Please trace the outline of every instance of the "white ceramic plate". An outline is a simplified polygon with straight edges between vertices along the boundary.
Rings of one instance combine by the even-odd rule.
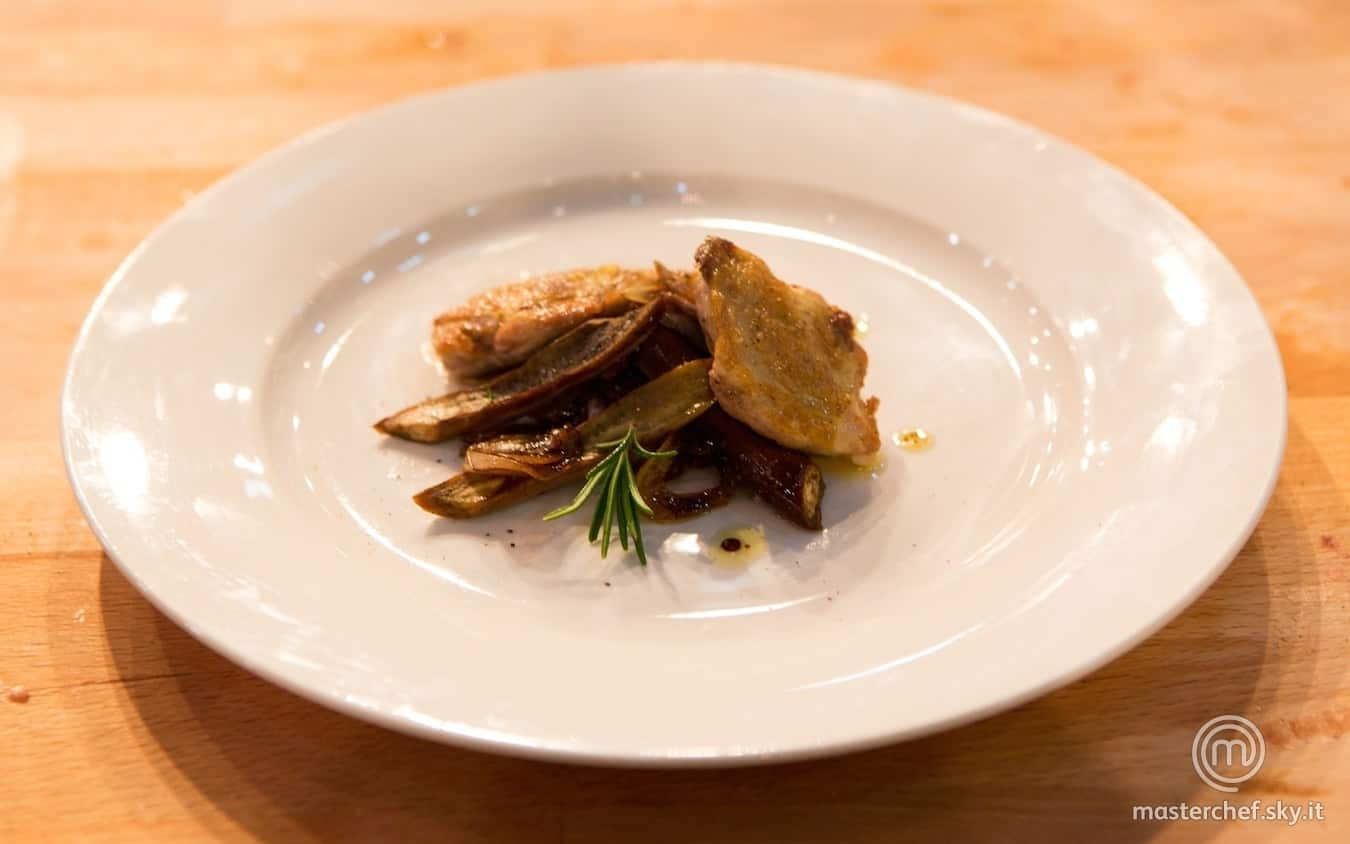
[[[424,96],[318,131],[240,171],[187,205],[127,259],[94,305],[73,353],[63,399],[63,440],[70,477],[91,524],[122,571],[160,608],[210,646],[286,688],[356,716],[433,739],[530,756],[640,765],[732,763],[806,757],[913,737],[994,712],[1077,678],[1142,640],[1195,598],[1227,564],[1253,528],[1273,486],[1285,438],[1285,393],[1278,351],[1255,303],[1232,266],[1184,216],[1124,174],[1046,135],[980,109],[878,83],[751,66],[659,64],[522,76]],[[781,276],[816,288],[866,322],[870,393],[880,396],[883,432],[922,425],[937,445],[917,455],[885,445],[886,467],[874,477],[830,478],[822,534],[797,531],[749,499],[677,528],[648,526],[652,566],[614,555],[602,562],[575,522],[542,524],[538,516],[570,495],[564,491],[473,523],[434,521],[408,499],[456,468],[458,449],[383,441],[368,427],[375,418],[445,386],[425,351],[430,317],[475,291],[534,272],[601,263],[689,265],[695,245],[713,231],[761,254]],[[712,563],[705,544],[723,528],[752,524],[767,530],[769,552],[744,568]]]

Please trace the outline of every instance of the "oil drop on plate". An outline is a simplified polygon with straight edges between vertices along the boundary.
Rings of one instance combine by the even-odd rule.
[[[933,444],[933,436],[923,428],[910,428],[895,432],[891,438],[895,445],[907,451],[916,452],[928,450]]]
[[[761,527],[745,526],[726,529],[716,534],[708,544],[707,549],[713,560],[723,565],[736,566],[744,565],[764,554],[767,549],[767,541]]]

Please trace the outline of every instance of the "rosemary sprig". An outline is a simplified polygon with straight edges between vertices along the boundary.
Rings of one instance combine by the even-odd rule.
[[[599,497],[591,520],[588,538],[593,544],[599,537],[601,544],[601,556],[605,558],[610,542],[611,530],[617,519],[618,541],[623,549],[628,550],[630,536],[639,560],[644,567],[647,563],[641,530],[639,512],[649,515],[653,512],[638,491],[629,453],[632,449],[645,458],[676,456],[676,451],[648,451],[638,441],[632,426],[621,439],[597,444],[597,449],[612,448],[610,452],[588,472],[584,484],[572,502],[545,515],[544,520],[554,520],[578,511],[594,491],[599,490]]]

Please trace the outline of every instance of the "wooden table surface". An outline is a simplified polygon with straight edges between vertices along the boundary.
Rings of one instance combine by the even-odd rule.
[[[1350,509],[1350,4],[1341,0],[920,2],[704,0],[523,3],[386,0],[148,2],[5,0],[0,15],[0,357],[4,362],[0,476],[9,492],[0,514],[0,688],[27,687],[27,703],[0,698],[0,840],[122,841],[148,839],[619,841],[993,839],[1048,837],[1350,840]],[[329,712],[260,681],[198,644],[148,605],[102,554],[80,515],[62,472],[57,434],[60,375],[82,316],[116,263],[159,221],[223,174],[310,127],[419,91],[541,67],[672,56],[788,63],[888,79],[975,102],[1036,124],[1113,162],[1159,190],[1213,237],[1250,283],[1279,339],[1291,394],[1288,451],[1273,501],[1255,534],[1218,583],[1163,632],[1086,680],[986,722],[908,744],[827,761],[727,772],[626,772],[522,762],[419,742]],[[1326,804],[1323,824],[1132,822],[1131,805],[1215,800],[1190,766],[1190,740],[1201,721],[1226,713],[1244,714],[1262,727],[1270,753],[1263,769],[1234,799]]]

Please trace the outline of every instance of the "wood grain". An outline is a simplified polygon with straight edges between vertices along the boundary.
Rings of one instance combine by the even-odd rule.
[[[0,841],[138,840],[779,841],[936,839],[1345,840],[1350,833],[1350,436],[1350,5],[1336,0],[1267,3],[1194,0],[945,2],[693,0],[637,2],[356,2],[49,2],[6,0],[0,21],[0,345],[5,365],[0,470],[10,492],[0,514],[0,688],[20,684],[31,690],[27,704],[0,700]],[[67,489],[57,444],[57,399],[66,355],[83,314],[114,265],[160,220],[217,177],[303,130],[398,97],[491,75],[583,63],[678,57],[771,61],[884,78],[979,103],[1048,129],[1099,154],[1158,189],[1208,231],[1246,277],[1278,335],[1292,396],[1288,455],[1275,496],[1258,529],[1221,581],[1159,635],[1087,679],[1012,712],[929,739],[840,759],[754,770],[721,772],[616,772],[500,759],[411,740],[328,712],[261,682],[206,650],[152,609],[102,555]],[[1263,727],[1270,749],[1265,767],[1238,797],[1326,803],[1324,824],[1132,822],[1132,804],[1214,800],[1188,762],[1195,726],[1221,713],[1244,713]]]

